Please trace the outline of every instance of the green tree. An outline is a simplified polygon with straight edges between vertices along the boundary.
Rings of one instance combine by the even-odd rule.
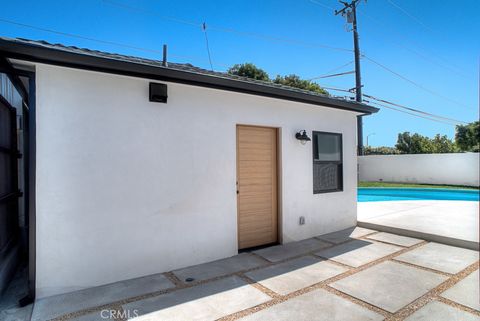
[[[409,132],[399,133],[396,147],[401,153],[410,154],[435,153],[452,153],[458,150],[454,142],[445,135],[443,136],[437,134],[434,138],[430,139],[429,137],[423,136],[417,133],[411,135]]]
[[[398,133],[397,143],[395,146],[401,153],[412,154],[429,153],[433,153],[434,148],[432,143],[430,139],[417,133],[411,135],[410,132]]]
[[[274,83],[292,87],[302,89],[319,93],[325,95],[330,95],[327,91],[317,84],[308,80],[304,80],[299,77],[299,76],[292,74],[291,75],[283,76],[277,75],[277,76],[273,81]]]
[[[244,63],[242,64],[236,64],[232,66],[232,67],[228,69],[227,73],[234,75],[245,77],[258,80],[265,81],[270,81],[270,79],[268,73],[254,65],[253,63]]]
[[[376,147],[366,146],[364,149],[364,154],[367,155],[389,155],[400,154],[400,151],[393,147],[384,146]]]
[[[451,153],[459,151],[455,143],[445,135],[443,136],[442,137],[439,133],[431,140],[433,147],[433,152],[436,153]]]
[[[473,151],[477,152],[480,151],[480,122],[476,121],[468,124],[469,125],[457,125],[456,128],[455,141],[457,145],[461,151]]]

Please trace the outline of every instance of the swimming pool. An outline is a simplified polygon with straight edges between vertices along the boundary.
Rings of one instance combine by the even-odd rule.
[[[450,200],[473,201],[479,201],[479,190],[446,189],[410,188],[358,188],[358,202],[394,201],[407,200]]]

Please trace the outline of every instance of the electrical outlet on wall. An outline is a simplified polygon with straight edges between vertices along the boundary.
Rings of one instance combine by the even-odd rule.
[[[304,216],[300,216],[299,219],[299,225],[304,225],[305,223],[305,217]]]

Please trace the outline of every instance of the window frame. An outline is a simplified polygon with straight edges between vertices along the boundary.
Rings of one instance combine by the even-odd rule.
[[[312,182],[313,194],[319,194],[335,192],[342,192],[344,188],[343,173],[343,134],[341,133],[330,132],[320,131],[312,131],[312,173],[314,172],[313,165],[318,164],[334,164],[339,167],[337,179],[339,183],[337,188],[333,189],[323,190],[314,190],[314,177],[312,174]],[[325,134],[340,137],[340,161],[323,161],[315,160],[316,153],[317,149],[316,138],[315,138],[317,134]]]

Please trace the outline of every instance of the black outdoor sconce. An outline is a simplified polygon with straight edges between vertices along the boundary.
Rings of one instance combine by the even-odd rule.
[[[304,145],[309,141],[311,141],[311,138],[307,136],[306,130],[302,130],[304,131],[297,132],[295,136],[296,138],[296,139],[300,140],[300,142]]]
[[[149,85],[149,101],[152,102],[167,103],[167,96],[168,98],[167,91],[167,84],[151,83]]]

